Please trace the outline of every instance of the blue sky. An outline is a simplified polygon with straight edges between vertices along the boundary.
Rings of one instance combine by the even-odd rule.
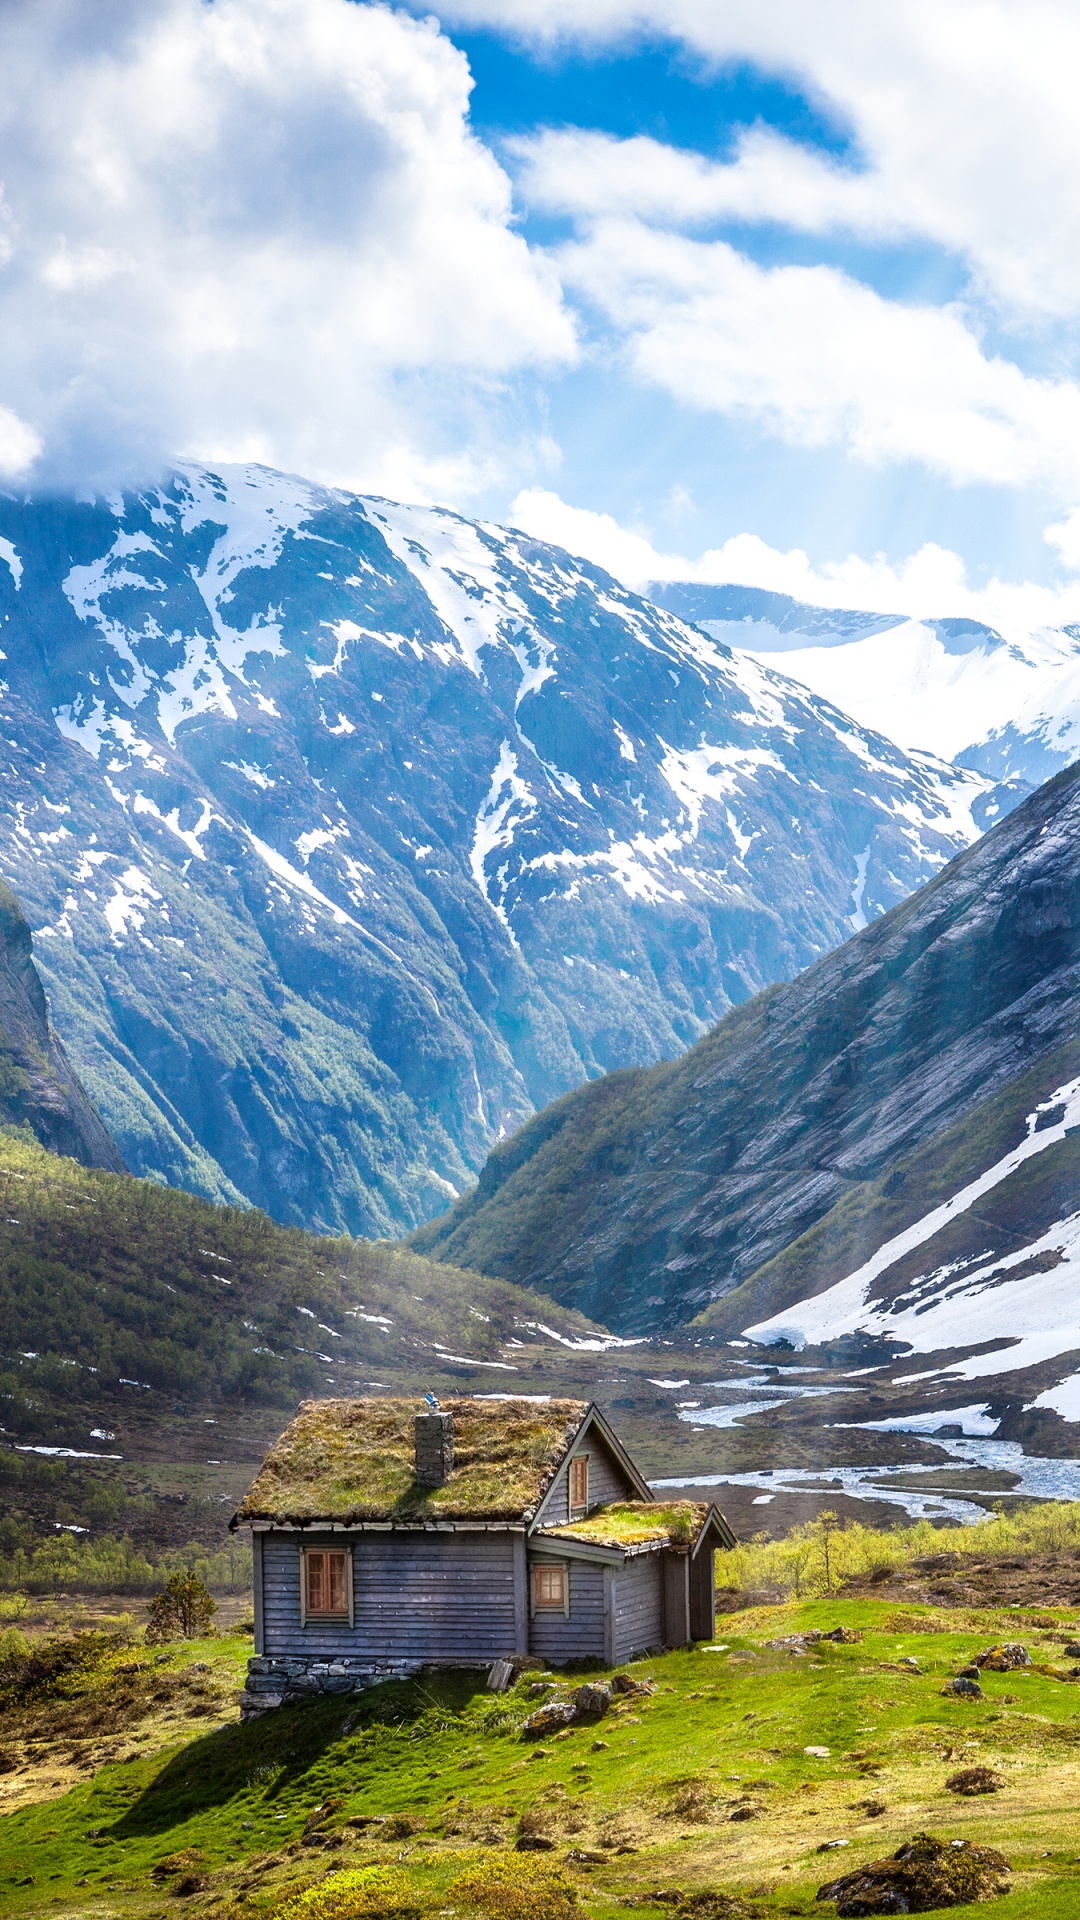
[[[659,574],[741,579],[818,599],[928,613],[968,612],[1007,625],[1080,617],[1080,134],[1072,77],[1080,67],[1080,17],[1068,0],[889,0],[835,0],[449,0],[439,15],[356,0],[112,0],[89,23],[80,0],[30,0],[0,16],[0,480],[91,491],[153,475],[171,456],[260,461],[331,482],[513,520],[595,557],[636,583]]]

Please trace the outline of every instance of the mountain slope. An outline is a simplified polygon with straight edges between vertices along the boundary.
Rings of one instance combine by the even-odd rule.
[[[649,590],[656,602],[695,624],[720,642],[762,654],[824,698],[836,701],[864,725],[877,729],[906,748],[924,748],[995,777],[1040,784],[1080,755],[1080,630],[1072,625],[1002,633],[969,618],[915,619],[809,606],[783,595],[755,589],[660,582]]]
[[[475,1193],[416,1238],[424,1248],[545,1289],[625,1331],[704,1316],[715,1331],[764,1337],[830,1338],[855,1327],[937,1347],[1010,1338],[1018,1299],[1006,1288],[976,1312],[960,1304],[935,1322],[928,1310],[936,1286],[960,1303],[967,1269],[979,1298],[1011,1275],[1030,1293],[1033,1273],[1055,1271],[1056,1317],[1044,1329],[1043,1355],[1080,1345],[1067,1287],[1075,1226],[1060,1227],[1075,1205],[1080,1107],[1073,1083],[1080,1071],[1080,768],[1050,782],[925,888],[794,981],[736,1010],[679,1062],[601,1081],[561,1100],[492,1154]],[[807,1298],[858,1273],[846,1292],[806,1306]],[[905,1294],[904,1319],[894,1312],[895,1289]]]
[[[33,960],[30,929],[12,889],[0,880],[0,1123],[29,1126],[42,1144],[59,1153],[67,1153],[86,1165],[122,1171],[124,1162],[74,1073],[50,1023],[43,988]]]
[[[731,1005],[803,967],[919,884],[1016,800],[1017,790],[893,747],[782,677],[716,643],[557,549],[446,513],[332,492],[261,469],[185,469],[152,490],[97,503],[0,499],[0,862],[25,902],[59,1031],[132,1169],[222,1199],[251,1201],[279,1220],[371,1235],[399,1232],[431,1216],[468,1184],[491,1144],[590,1075],[679,1053]]]

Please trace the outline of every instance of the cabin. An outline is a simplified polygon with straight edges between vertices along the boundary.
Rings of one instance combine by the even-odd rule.
[[[735,1546],[734,1536],[717,1507],[688,1501],[659,1503],[598,1407],[567,1399],[460,1398],[440,1407],[388,1397],[305,1402],[267,1457],[231,1525],[253,1530],[256,1649],[241,1706],[246,1719],[288,1702],[353,1691],[428,1667],[478,1667],[529,1654],[552,1666],[588,1655],[612,1665],[645,1651],[713,1637],[715,1627],[714,1550]]]

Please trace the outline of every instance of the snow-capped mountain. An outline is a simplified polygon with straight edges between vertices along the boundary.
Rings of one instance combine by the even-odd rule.
[[[491,1155],[476,1192],[415,1238],[436,1257],[526,1282],[628,1334],[688,1322],[723,1339],[814,1348],[852,1342],[873,1369],[871,1421],[943,1423],[1060,1450],[1059,1420],[1080,1420],[1080,766],[1054,778],[912,898],[793,981],[730,1015],[680,1060],[579,1090]]]
[[[1046,628],[1005,637],[988,626],[963,618],[916,620],[808,606],[783,595],[739,587],[707,587],[680,583],[655,585],[651,597],[723,643],[773,658],[793,677],[907,749],[922,748],[995,777],[1039,784],[1080,755],[1080,627]]]
[[[906,753],[777,672],[625,590],[598,569],[518,534],[439,511],[328,491],[257,467],[212,472],[188,466],[153,489],[96,502],[0,500],[0,858],[28,912],[57,1027],[132,1170],[264,1206],[279,1219],[367,1233],[396,1232],[432,1215],[470,1181],[490,1145],[546,1102],[599,1072],[675,1054],[761,985],[793,974],[914,889],[1015,801],[1018,791],[924,753]]]

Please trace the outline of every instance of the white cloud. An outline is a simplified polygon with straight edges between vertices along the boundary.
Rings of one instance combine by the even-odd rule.
[[[692,407],[758,418],[792,444],[812,447],[838,443],[867,463],[916,460],[956,482],[1044,483],[1066,500],[1080,492],[1080,389],[1074,381],[1032,378],[1006,359],[986,355],[958,310],[892,302],[832,267],[760,267],[723,241],[704,242],[654,229],[635,219],[609,217],[594,222],[586,236],[560,251],[562,275],[626,337],[631,363],[639,375]]]
[[[26,467],[36,434],[45,447],[37,472],[47,478],[102,479],[175,453],[262,459],[322,478],[401,492],[467,491],[499,467],[507,385],[520,368],[572,360],[575,336],[552,268],[512,230],[509,180],[468,128],[468,64],[432,22],[345,0],[112,0],[88,14],[81,0],[30,0],[0,10],[0,164],[5,262],[0,268],[0,401],[19,417],[0,413],[0,462]]]
[[[736,584],[780,592],[813,605],[895,613],[916,619],[964,616],[984,622],[1011,638],[1022,639],[1042,628],[1080,619],[1080,579],[1052,587],[1028,581],[1011,582],[996,578],[977,588],[970,584],[960,555],[930,542],[896,565],[880,554],[869,561],[856,555],[815,566],[803,549],[776,550],[755,534],[742,532],[696,559],[657,549],[646,532],[622,528],[611,515],[571,506],[550,490],[533,488],[521,491],[511,506],[512,522],[534,537],[559,545],[603,567],[633,589],[642,591],[650,581],[680,580],[712,584]],[[1073,564],[1080,573],[1080,515],[1073,515]],[[1062,530],[1048,528],[1048,538]]]
[[[1075,76],[1080,67],[1080,15],[1071,0],[898,0],[874,7],[860,0],[768,0],[589,0],[449,0],[441,9],[443,20],[499,25],[517,35],[598,45],[656,33],[672,36],[714,64],[748,62],[798,82],[852,132],[864,178],[846,190],[830,185],[818,157],[806,155],[800,184],[796,156],[761,151],[728,190],[758,195],[758,216],[814,226],[826,216],[821,196],[832,197],[832,218],[844,224],[858,207],[963,256],[976,279],[1004,309],[1070,317],[1080,303],[1080,125],[1075,106]],[[810,218],[798,202],[817,196],[818,210]]]

